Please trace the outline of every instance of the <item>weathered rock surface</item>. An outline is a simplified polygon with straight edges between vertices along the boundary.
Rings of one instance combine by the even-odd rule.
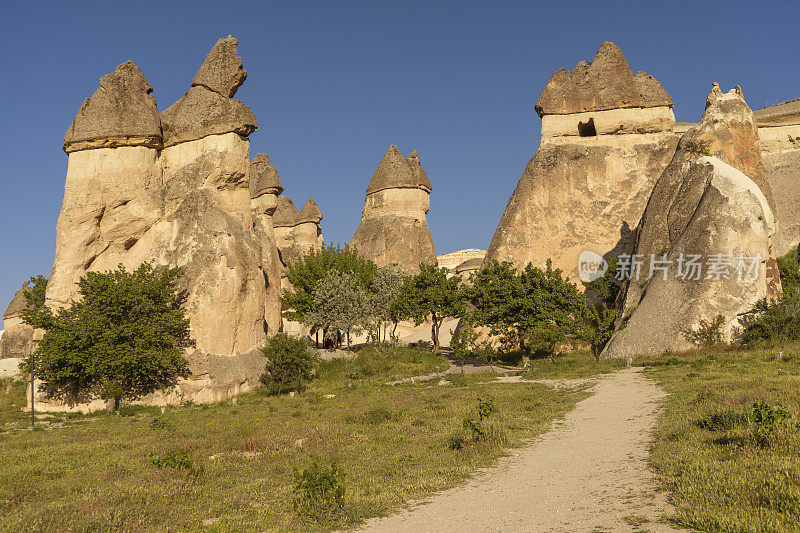
[[[641,108],[665,106],[672,107],[672,101],[668,94],[655,78],[641,71],[634,76],[621,50],[614,43],[604,42],[592,62],[580,61],[572,71],[561,70],[554,72],[535,106],[540,116],[551,114],[565,114],[625,108]]]
[[[777,232],[774,239],[774,251],[777,258],[784,255],[800,244],[800,98],[753,112],[758,127],[759,145],[761,151],[767,180],[773,193],[774,209],[777,222]]]
[[[202,86],[227,98],[232,98],[238,89],[245,81],[247,73],[243,66],[243,60],[238,55],[238,40],[230,35],[228,37],[218,40],[209,53],[192,81],[191,86]]]
[[[674,153],[679,138],[673,131],[675,123],[669,97],[656,80],[642,73],[634,77],[621,51],[611,43],[604,43],[592,64],[582,62],[571,72],[559,71],[554,73],[537,105],[542,121],[542,140],[539,150],[530,161],[510,199],[489,247],[485,260],[509,261],[520,269],[529,263],[542,268],[549,259],[573,281],[578,281],[578,263],[581,253],[588,250],[607,257],[630,251],[633,245],[633,233],[640,219],[654,184]]]
[[[476,249],[464,249],[439,255],[436,257],[438,266],[442,268],[446,268],[451,271],[455,271],[456,267],[468,260],[474,260],[476,259],[482,261],[486,254],[486,250]]]
[[[27,308],[27,301],[25,297],[25,292],[28,288],[30,282],[25,282],[22,287],[15,295],[3,315],[3,332],[0,338],[0,359],[13,358],[28,358],[35,348],[33,337],[34,328],[23,323],[21,315]]]
[[[420,263],[434,264],[436,260],[435,249],[427,223],[426,215],[430,207],[431,184],[420,164],[419,155],[413,150],[407,160],[393,144],[387,151],[375,172],[368,186],[361,222],[349,244],[363,256],[381,266],[394,263],[408,273],[418,272]]]
[[[185,96],[161,114],[164,142],[165,148],[180,143],[200,139],[209,135],[233,132],[245,137],[257,130],[257,121],[249,107],[237,100],[224,97],[202,86],[195,86],[188,91]]]
[[[115,71],[100,78],[100,88],[95,91],[91,98],[84,101],[65,136],[63,148],[66,153],[95,148],[109,148],[123,146],[143,146],[160,149],[162,141],[161,125],[153,90],[136,64],[132,60],[117,66]]]
[[[281,325],[281,309],[280,298],[282,294],[281,278],[282,274],[282,266],[276,242],[272,218],[277,206],[278,195],[283,191],[277,171],[266,154],[257,154],[251,162],[250,171],[250,182],[251,208],[253,212],[254,231],[261,246],[261,254],[262,270],[266,279],[265,310],[265,318],[268,334],[279,331]]]
[[[323,216],[317,204],[313,198],[310,198],[302,207],[298,215],[300,223],[309,223],[319,224],[323,218]]]
[[[275,230],[275,237],[282,264],[285,268],[296,262],[312,248],[320,249],[324,243],[319,224],[323,217],[322,213],[313,198],[306,202],[300,212],[289,198],[280,195],[277,202],[277,207],[273,216],[273,223]]]
[[[769,189],[760,159],[752,113],[745,103],[739,87],[723,95],[716,83],[708,97],[706,110],[701,120],[682,137],[678,150],[655,186],[637,232],[634,254],[644,262],[637,273],[634,269],[622,297],[622,318],[629,319],[626,327],[615,334],[604,352],[606,357],[661,354],[666,350],[681,351],[692,347],[682,332],[698,328],[702,320],[710,321],[719,315],[723,316],[722,332],[730,340],[742,314],[763,297],[775,297],[781,293],[772,246],[775,222],[769,199]],[[702,271],[691,270],[687,263],[694,256]],[[663,261],[663,270],[651,271],[652,260]]]
[[[742,314],[750,310],[758,300],[768,296],[772,290],[766,263],[771,251],[771,238],[775,230],[773,215],[761,190],[749,177],[715,157],[698,156],[682,161],[679,171],[683,179],[672,213],[683,212],[680,217],[669,217],[675,238],[665,253],[671,265],[665,275],[659,273],[649,281],[642,299],[631,316],[626,327],[615,334],[604,351],[604,357],[624,357],[660,354],[667,350],[679,352],[693,347],[682,332],[698,328],[701,320],[710,321],[719,315],[723,316],[722,331],[726,340],[730,340]],[[680,260],[694,255],[700,255],[704,263],[710,258],[724,258],[731,274],[716,279],[704,270],[699,280],[677,278]]]
[[[186,96],[163,113],[166,143],[161,151],[145,146],[96,147],[70,152],[64,201],[58,223],[56,257],[47,290],[47,304],[53,308],[69,304],[77,294],[76,282],[85,272],[110,270],[121,264],[132,270],[147,260],[157,266],[182,267],[183,275],[178,283],[186,295],[185,307],[196,346],[189,356],[193,375],[172,391],[154,396],[153,401],[164,402],[170,397],[212,402],[256,385],[264,363],[257,350],[280,326],[280,267],[271,218],[282,188],[267,155],[261,154],[251,163],[247,136],[255,130],[256,120],[247,106],[230,98],[245,76],[233,37],[219,41],[203,64]],[[116,112],[123,115],[128,111],[123,104]]]

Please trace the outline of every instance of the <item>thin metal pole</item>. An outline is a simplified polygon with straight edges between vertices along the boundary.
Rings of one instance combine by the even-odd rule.
[[[30,392],[31,414],[31,428],[33,429],[35,426],[35,408],[34,406],[35,396],[34,385],[35,387],[34,375],[34,371],[35,355],[31,353],[30,381],[31,390]]]

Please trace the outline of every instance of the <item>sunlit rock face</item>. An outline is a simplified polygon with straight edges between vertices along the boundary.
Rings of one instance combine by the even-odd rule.
[[[430,209],[431,184],[420,163],[419,155],[414,149],[406,159],[395,146],[391,144],[368,185],[361,222],[349,244],[357,249],[360,254],[380,266],[396,264],[407,273],[417,273],[421,263],[432,264],[436,263],[436,255],[426,216]]]
[[[773,194],[775,215],[777,220],[777,232],[774,239],[774,250],[777,257],[785,255],[800,244],[800,98],[753,112],[758,128],[758,138],[768,182]]]
[[[574,281],[578,280],[578,261],[582,252],[589,250],[607,258],[630,251],[633,245],[633,236],[655,182],[674,154],[679,136],[674,132],[675,122],[670,97],[657,80],[646,73],[633,74],[620,49],[612,43],[603,43],[592,62],[581,62],[571,71],[560,70],[552,75],[535,108],[542,118],[542,137],[539,149],[529,163],[510,199],[489,247],[485,260],[511,261],[519,269],[530,263],[542,267],[549,258]]]
[[[682,351],[692,347],[684,332],[698,329],[702,323],[722,317],[721,330],[727,341],[731,339],[743,313],[750,310],[759,299],[779,296],[781,288],[776,269],[772,241],[776,228],[771,202],[772,196],[761,159],[753,116],[738,87],[724,95],[715,83],[707,99],[707,108],[700,122],[685,133],[672,160],[656,184],[637,232],[634,254],[644,261],[640,268],[628,268],[629,279],[623,292],[621,314],[628,324],[616,333],[604,351],[605,357],[624,357],[662,354],[665,350]],[[654,263],[662,267],[654,271]]]
[[[56,256],[47,291],[47,304],[55,309],[68,304],[77,296],[77,282],[86,272],[114,269],[119,263],[132,270],[147,260],[158,266],[183,268],[179,286],[187,295],[185,306],[196,346],[189,354],[193,375],[171,392],[154,396],[147,401],[160,402],[184,398],[208,402],[256,386],[262,368],[255,372],[251,357],[280,326],[280,266],[271,219],[281,190],[268,158],[258,156],[251,162],[248,135],[257,129],[255,118],[247,106],[232,98],[246,76],[234,37],[219,40],[200,68],[187,95],[159,115],[150,85],[133,62],[124,63],[112,74],[101,78],[101,88],[82,106],[64,140],[69,159],[64,200],[57,226]]]

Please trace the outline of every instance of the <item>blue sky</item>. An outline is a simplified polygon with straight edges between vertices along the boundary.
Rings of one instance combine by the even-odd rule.
[[[397,144],[404,153],[416,147],[433,186],[429,223],[438,253],[473,247],[486,248],[521,173],[538,146],[540,121],[532,108],[552,72],[591,58],[605,39],[619,44],[634,71],[643,70],[657,77],[672,96],[678,121],[697,121],[712,81],[726,90],[739,83],[751,107],[758,108],[800,96],[797,42],[798,2],[474,2],[372,2],[113,2],[5,3],[0,24],[0,168],[0,312],[23,281],[33,274],[49,275],[54,254],[56,222],[62,199],[67,157],[61,150],[63,135],[83,100],[95,92],[99,78],[127,59],[135,60],[151,83],[161,111],[181,97],[214,41],[229,34],[236,35],[249,77],[236,96],[254,109],[260,128],[252,137],[251,153],[267,152],[278,169],[285,193],[299,205],[313,195],[324,213],[323,235],[328,242],[347,243],[359,223],[366,185],[389,144]]]

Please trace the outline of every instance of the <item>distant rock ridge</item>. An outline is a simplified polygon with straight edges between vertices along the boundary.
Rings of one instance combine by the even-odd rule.
[[[408,273],[418,272],[420,263],[432,264],[436,262],[435,249],[426,218],[430,208],[430,196],[432,185],[420,163],[419,155],[414,149],[406,159],[395,145],[390,145],[369,182],[361,222],[349,244],[364,257],[375,262],[379,267],[394,263]]]

